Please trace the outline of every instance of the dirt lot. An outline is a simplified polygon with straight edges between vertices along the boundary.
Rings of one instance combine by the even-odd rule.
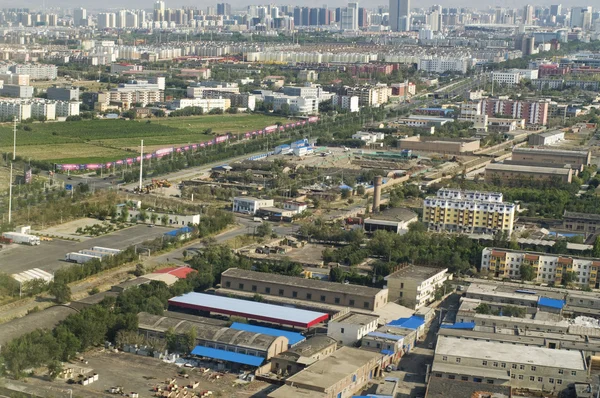
[[[180,368],[173,364],[166,363],[158,359],[121,352],[115,353],[102,350],[86,353],[84,357],[88,364],[65,364],[65,368],[72,366],[77,373],[83,368],[99,375],[99,380],[86,386],[75,384],[69,385],[66,380],[58,379],[52,383],[36,378],[30,379],[31,383],[43,388],[51,387],[64,389],[73,388],[73,396],[95,397],[100,396],[112,396],[107,392],[111,387],[122,386],[124,393],[137,392],[140,398],[154,396],[153,388],[157,386],[164,387],[166,378],[175,378],[178,386],[185,386],[194,381],[199,383],[198,387],[193,391],[200,392],[208,390],[213,392],[213,396],[220,397],[240,397],[261,396],[260,391],[266,389],[269,385],[264,382],[255,381],[241,385],[236,384],[237,374],[226,374],[218,380],[211,378],[212,371],[202,374],[196,369],[188,370],[189,378],[185,379],[178,374]]]

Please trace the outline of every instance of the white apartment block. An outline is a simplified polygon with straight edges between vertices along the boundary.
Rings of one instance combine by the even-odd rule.
[[[338,106],[343,109],[347,109],[351,113],[360,111],[359,101],[359,97],[355,96],[351,96],[333,95],[332,99],[332,103],[334,106]]]
[[[9,69],[12,73],[19,74],[29,75],[30,79],[35,80],[39,79],[44,80],[52,80],[57,78],[57,65],[39,64],[17,64],[15,65],[11,65]]]
[[[485,248],[482,253],[481,270],[489,272],[496,276],[505,278],[517,279],[521,279],[521,274],[520,270],[522,265],[527,265],[533,267],[536,282],[545,283],[555,283],[560,284],[564,276],[567,272],[571,272],[574,278],[574,283],[581,287],[588,286],[592,288],[598,288],[598,272],[600,269],[600,259],[575,257],[564,255],[520,251],[516,251],[505,249]]]
[[[24,103],[17,101],[4,100],[0,100],[0,119],[5,120],[11,120],[15,117],[20,121],[30,119],[32,115],[31,112],[31,103]]]
[[[56,101],[56,117],[63,117],[76,116],[80,114],[80,102],[74,101]]]
[[[521,80],[526,79],[532,80],[538,78],[538,70],[520,69],[513,69],[503,72],[492,72],[492,77],[494,82],[497,83],[509,85],[520,84]]]
[[[377,330],[379,318],[378,316],[351,312],[348,314],[329,322],[327,328],[327,336],[336,340],[340,345],[351,346],[357,343],[366,335]]]
[[[474,102],[466,102],[461,104],[461,108],[460,119],[474,120],[476,116],[482,115],[482,105],[481,101],[476,101]]]
[[[161,91],[157,89],[156,90],[142,89],[121,89],[118,88],[109,90],[109,98],[110,102],[121,102],[126,103],[128,107],[139,102],[142,106],[162,101],[163,96]]]
[[[199,107],[203,109],[203,112],[207,113],[214,109],[220,109],[224,111],[230,108],[231,100],[219,98],[215,99],[193,98],[184,98],[173,101],[170,106],[171,109],[177,110],[189,107]]]
[[[56,106],[55,102],[49,101],[32,101],[31,104],[31,118],[41,117],[45,117],[47,121],[48,120],[56,120]]]
[[[363,106],[378,107],[387,104],[392,93],[392,89],[383,83],[382,85],[369,86],[347,87],[346,92],[347,96],[357,96],[359,99],[359,105]]]
[[[453,71],[462,73],[466,73],[467,69],[471,66],[472,62],[472,58],[453,58],[431,57],[419,59],[418,66],[418,70],[422,70],[428,72],[442,73],[450,71]]]
[[[317,114],[318,112],[319,101],[317,97],[297,97],[284,95],[272,96],[273,110],[276,111],[280,110],[283,104],[288,104],[290,111],[294,113],[305,114]]]
[[[447,268],[433,268],[422,266],[409,265],[385,277],[388,293],[388,301],[395,301],[399,300],[402,305],[416,310],[435,301],[435,294],[438,289],[442,287],[447,280],[452,278]]]
[[[6,84],[12,84],[22,86],[29,86],[30,80],[30,79],[29,75],[19,74],[7,72],[8,73],[0,73],[0,80],[1,80]]]

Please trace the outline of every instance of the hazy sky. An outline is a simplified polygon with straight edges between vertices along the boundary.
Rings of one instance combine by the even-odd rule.
[[[104,0],[100,2],[93,0],[45,0],[46,8],[57,7],[69,8],[84,7],[89,9],[110,8],[135,8],[152,9],[154,0],[130,0],[125,2],[121,0]],[[476,7],[481,8],[501,6],[507,8],[519,8],[528,2],[516,0],[437,0],[424,0],[420,1],[412,0],[412,7],[425,7],[435,4],[440,4],[444,7]],[[244,7],[250,4],[267,4],[271,3],[315,7],[325,4],[329,7],[338,7],[344,5],[348,2],[341,0],[330,1],[318,0],[305,0],[301,2],[270,1],[266,0],[261,1],[257,0],[224,0],[232,5],[236,9]],[[207,1],[181,0],[173,1],[165,0],[167,8],[175,8],[183,6],[194,6],[200,9],[204,9],[208,6],[213,6],[222,1]],[[0,8],[27,7],[34,9],[42,9],[44,0],[24,0],[17,2],[13,0],[0,0]],[[598,0],[570,0],[559,3],[565,6],[577,6],[592,5]],[[375,0],[363,1],[359,0],[359,4],[368,8],[373,8],[380,4],[387,4],[387,1]],[[549,6],[560,2],[550,0],[538,1],[529,4]]]

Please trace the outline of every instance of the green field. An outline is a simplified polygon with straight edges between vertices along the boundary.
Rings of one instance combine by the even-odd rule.
[[[236,134],[258,129],[280,122],[285,122],[286,119],[261,115],[251,115],[245,114],[235,115],[226,114],[158,119],[129,121],[125,120],[95,120],[91,121],[34,123],[27,125],[32,131],[26,131],[21,128],[17,131],[17,155],[26,158],[51,161],[58,163],[82,163],[111,161],[131,155],[139,150],[140,140],[144,138],[144,145],[148,151],[164,147],[204,142],[219,134],[228,133]],[[12,124],[1,124],[0,129],[0,152],[12,152],[13,138]],[[208,129],[213,131],[209,134],[204,133]]]

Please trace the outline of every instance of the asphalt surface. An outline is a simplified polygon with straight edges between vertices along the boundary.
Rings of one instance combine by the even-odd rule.
[[[160,236],[172,228],[160,227],[150,228],[146,225],[137,225],[132,227],[113,232],[109,234],[79,242],[66,241],[57,239],[50,242],[43,242],[38,246],[31,246],[14,244],[0,251],[0,271],[10,274],[22,272],[34,268],[39,268],[48,272],[53,272],[67,265],[72,264],[64,261],[65,255],[70,252],[74,252],[94,246],[98,246],[119,249],[124,249],[128,247]]]

